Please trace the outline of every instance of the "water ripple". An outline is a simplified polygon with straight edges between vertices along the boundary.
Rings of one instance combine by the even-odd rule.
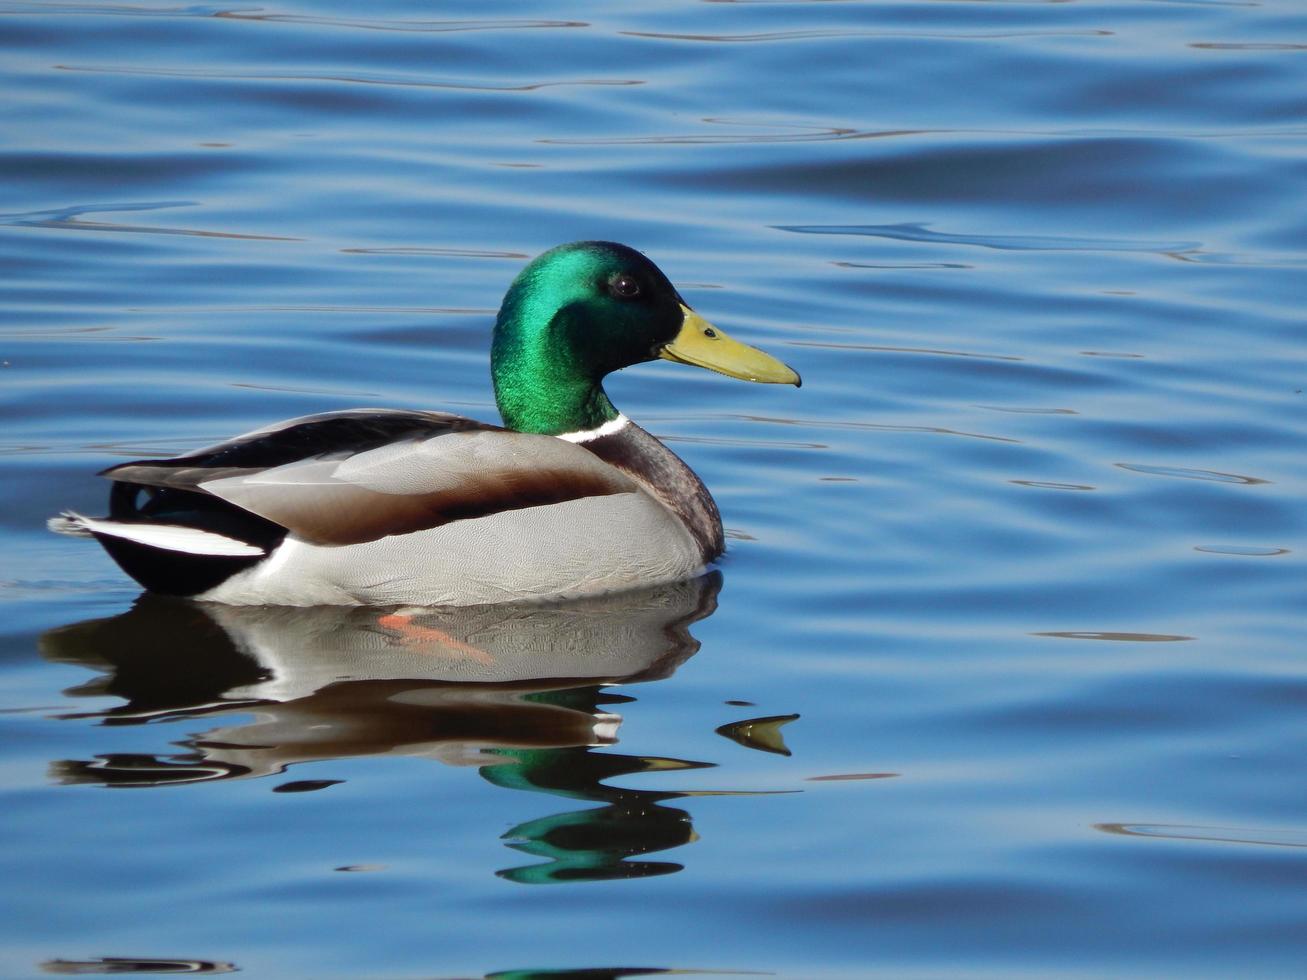
[[[1037,415],[1076,415],[1081,414],[1073,409],[1065,408],[1021,407],[996,406],[992,405],[978,405],[975,407],[990,411],[1014,414]]]
[[[1043,637],[1121,642],[1172,642],[1187,641],[1195,639],[1191,636],[1171,634],[1160,634],[1137,632],[1092,631],[1042,631],[1030,635]]]
[[[1114,465],[1125,470],[1145,474],[1176,478],[1245,485],[1255,485],[1272,483],[1268,479],[1204,469],[1140,464],[1118,463]]]
[[[875,130],[801,123],[772,123],[716,117],[703,117],[700,122],[712,126],[754,127],[755,131],[741,134],[725,135],[684,134],[617,137],[550,137],[538,139],[539,143],[565,145],[667,145],[800,143],[874,139],[920,135],[925,134],[924,130],[902,129]],[[782,132],[768,132],[756,131],[760,128],[775,129]]]
[[[448,81],[434,81],[379,74],[325,74],[311,71],[295,72],[228,71],[210,69],[158,68],[57,64],[52,68],[69,72],[238,81],[344,83],[372,86],[503,93],[536,91],[549,88],[580,86],[635,86],[645,84],[644,80],[625,78],[591,78],[567,79],[514,84],[476,83],[468,80]]]
[[[460,20],[438,21],[376,20],[348,19],[303,15],[257,13],[246,11],[219,10],[211,14],[216,18],[298,24],[368,30],[413,33],[450,33],[519,30],[587,28],[591,26],[588,22],[571,20]]]
[[[426,255],[462,258],[496,258],[522,260],[530,258],[527,253],[506,250],[467,249],[444,247],[396,246],[394,247],[353,247],[340,249],[341,253],[352,254],[400,255]]]
[[[1192,48],[1211,50],[1269,51],[1307,51],[1307,44],[1266,42],[1229,43],[1213,42],[1196,42],[1187,45]]]
[[[1199,248],[1200,242],[1155,241],[1034,235],[974,235],[931,231],[926,223],[900,223],[884,225],[781,225],[771,226],[778,230],[804,234],[862,236],[904,241],[969,245],[1001,250],[1028,251],[1093,251],[1183,253]]]
[[[1251,828],[1172,824],[1111,823],[1094,824],[1096,829],[1113,834],[1128,836],[1221,843],[1231,843],[1300,848],[1307,847],[1307,830],[1266,830]]]
[[[1237,545],[1201,545],[1193,547],[1195,551],[1212,554],[1243,557],[1272,557],[1290,554],[1290,549],[1278,547],[1243,546]]]
[[[286,304],[267,305],[216,306],[154,307],[138,307],[126,309],[131,313],[176,314],[196,313],[233,314],[298,312],[354,314],[358,313],[381,314],[463,316],[493,316],[498,308],[415,306],[411,307],[389,306]],[[134,339],[155,339],[151,338],[129,338]]]
[[[300,238],[194,229],[137,225],[120,223],[81,220],[85,214],[113,213],[196,206],[196,201],[166,201],[161,202],[126,203],[95,205],[78,205],[40,211],[0,214],[0,225],[67,230],[192,236],[196,237],[261,241],[303,241]]]
[[[919,348],[885,345],[859,344],[851,344],[821,341],[790,341],[787,346],[819,348],[837,350],[877,351],[897,353],[909,353],[1015,362],[1022,361],[1026,358],[1014,355],[1005,355],[930,348]]]
[[[372,20],[328,17],[299,14],[267,13],[255,10],[235,10],[213,5],[195,5],[160,7],[150,7],[141,5],[10,2],[0,4],[0,15],[22,15],[26,14],[88,16],[119,16],[161,18],[199,18],[307,25],[318,27],[339,27],[348,29],[411,33],[452,33],[521,30],[586,28],[592,25],[584,21],[524,19],[423,21],[394,19]]]
[[[1031,488],[1074,491],[1092,491],[1098,488],[1091,485],[1028,480],[1015,479],[1008,481],[1014,484]]]
[[[862,422],[846,420],[809,420],[751,415],[729,416],[740,420],[790,426],[844,430],[936,434],[998,442],[1020,444],[1021,440],[1007,437],[956,430],[944,427]],[[686,441],[711,441],[690,439]]]
[[[805,777],[808,782],[831,782],[852,781],[873,780],[900,777],[901,773],[891,772],[868,772],[864,773],[843,773]]]
[[[961,40],[1003,40],[1042,37],[1112,36],[1115,32],[1101,29],[976,33],[945,33],[890,31],[844,30],[836,29],[824,30],[810,29],[744,34],[700,34],[638,31],[619,31],[622,35],[649,39],[723,43],[746,43],[820,39],[879,38],[903,38]]]
[[[902,270],[921,269],[955,269],[962,270],[975,268],[972,264],[952,262],[908,263],[871,263],[836,260],[832,260],[831,264],[837,267],[846,268],[875,269],[885,270],[896,269]]]

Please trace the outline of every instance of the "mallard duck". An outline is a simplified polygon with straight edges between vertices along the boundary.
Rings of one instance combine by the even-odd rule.
[[[660,358],[705,368],[749,381],[800,385],[799,374],[766,353],[732,339],[691,310],[661,270],[641,253],[619,243],[591,241],[558,246],[532,260],[510,285],[495,323],[491,353],[492,378],[503,427],[441,412],[365,408],[324,413],[281,422],[178,457],[121,463],[102,472],[113,481],[107,517],[93,518],[69,511],[49,522],[53,531],[94,537],[129,575],[150,591],[241,605],[463,605],[592,595],[687,578],[721,556],[725,542],[716,503],[695,473],[660,441],[620,413],[605,394],[602,380],[613,370]]]

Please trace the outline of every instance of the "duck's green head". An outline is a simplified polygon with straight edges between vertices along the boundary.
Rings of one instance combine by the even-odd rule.
[[[602,378],[614,370],[661,357],[714,370],[743,380],[800,385],[798,374],[768,354],[733,340],[691,311],[662,272],[647,257],[624,245],[608,242],[581,242],[560,246],[540,255],[521,272],[507,292],[496,322],[492,351],[492,372],[497,402],[506,425],[514,430],[555,435],[597,428],[618,414],[602,390]]]

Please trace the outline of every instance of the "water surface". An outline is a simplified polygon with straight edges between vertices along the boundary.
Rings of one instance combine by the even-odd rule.
[[[260,6],[1,2],[0,254],[4,271],[0,351],[0,826],[0,974],[240,972],[256,977],[615,977],[665,973],[802,977],[1297,976],[1307,955],[1307,796],[1304,792],[1307,436],[1307,14],[1296,1],[502,4],[288,3]],[[562,610],[430,615],[403,624],[336,612],[215,611],[144,599],[99,550],[43,529],[58,508],[100,512],[106,487],[93,473],[127,457],[178,452],[281,418],[347,406],[430,407],[495,418],[487,372],[488,328],[505,286],[532,254],[578,237],[619,239],[648,252],[706,317],[796,366],[802,390],[751,386],[660,362],[623,372],[608,387],[619,407],[669,442],[707,481],[724,513],[730,553],[706,579]]]

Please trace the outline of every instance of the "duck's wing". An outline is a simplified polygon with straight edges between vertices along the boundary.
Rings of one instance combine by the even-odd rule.
[[[401,443],[461,431],[507,431],[493,425],[450,413],[364,408],[309,415],[279,422],[173,458],[135,461],[116,465],[99,473],[116,481],[154,487],[195,490],[200,482],[249,474],[306,459],[341,459],[392,443]]]
[[[200,482],[196,488],[285,527],[299,539],[323,545],[355,544],[518,509],[637,490],[628,478],[579,447],[550,437],[491,430],[450,432],[430,438],[390,444],[342,459],[308,459],[253,473]]]
[[[356,544],[512,510],[590,497],[638,491],[630,479],[580,446],[551,437],[518,433],[455,415],[377,410],[332,413],[293,420],[173,459],[127,463],[107,469],[104,474],[137,493],[140,487],[159,488],[161,498],[204,495],[313,543],[327,545]],[[167,508],[147,503],[132,516],[168,523]]]

